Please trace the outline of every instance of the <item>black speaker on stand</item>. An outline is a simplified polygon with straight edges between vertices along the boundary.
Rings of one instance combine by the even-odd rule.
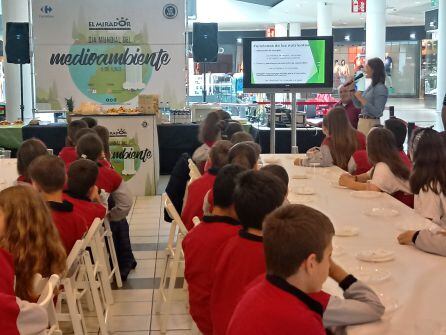
[[[198,62],[203,63],[203,77],[204,81],[203,92],[203,102],[206,102],[206,63],[210,63],[217,62],[218,56],[219,45],[218,44],[218,23],[199,23],[195,22],[193,25],[193,56],[194,62]]]
[[[21,106],[20,104],[21,116],[22,122],[24,119],[24,108],[23,85],[23,64],[28,64],[31,62],[30,55],[30,42],[29,23],[25,22],[6,22],[6,43],[5,45],[6,59],[8,63],[19,64],[20,66]]]

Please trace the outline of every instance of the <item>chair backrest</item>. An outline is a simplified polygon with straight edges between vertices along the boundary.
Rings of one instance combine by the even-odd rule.
[[[96,218],[93,222],[83,240],[85,248],[91,244],[95,236],[102,225],[102,220],[98,218]]]
[[[46,310],[48,317],[50,329],[48,330],[47,334],[51,334],[58,330],[59,330],[58,320],[56,311],[54,303],[55,292],[58,288],[60,282],[60,278],[57,274],[53,274],[46,282],[46,284],[43,289],[37,302],[42,308]]]
[[[189,158],[188,161],[189,170],[190,182],[191,182],[201,177],[201,174],[198,168],[195,163],[194,163],[192,159]]]
[[[186,235],[188,231],[181,219],[180,215],[178,213],[169,197],[165,192],[163,195],[163,201],[164,207],[169,215],[172,219],[173,220],[172,224],[174,224],[178,226],[179,232],[183,234],[184,236]]]

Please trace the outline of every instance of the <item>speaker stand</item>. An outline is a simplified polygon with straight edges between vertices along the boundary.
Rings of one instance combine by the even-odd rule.
[[[202,93],[203,97],[203,101],[205,104],[207,99],[206,82],[206,64],[204,61],[203,66],[203,88]]]
[[[20,107],[21,115],[21,120],[24,121],[24,101],[23,84],[23,64],[20,64],[20,87],[21,103]]]

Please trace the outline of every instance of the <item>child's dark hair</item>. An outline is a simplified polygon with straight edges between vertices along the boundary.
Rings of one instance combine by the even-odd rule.
[[[241,131],[234,133],[230,139],[231,143],[235,144],[243,142],[254,142],[254,139],[252,135],[244,131]]]
[[[29,176],[32,181],[33,182],[37,183],[40,188],[46,193],[52,193],[63,190],[66,180],[66,172],[65,165],[64,161],[60,158],[56,156],[45,155],[37,157],[30,165],[29,168]]]
[[[68,191],[73,195],[77,197],[85,197],[88,193],[91,187],[95,185],[96,181],[99,171],[98,167],[96,163],[90,160],[86,159],[81,159],[72,163],[69,168],[68,173]]]
[[[232,136],[236,133],[242,131],[243,131],[243,126],[237,121],[229,121],[227,124],[225,130],[224,128],[224,133],[225,139],[230,140],[232,143]]]
[[[97,161],[100,157],[103,150],[103,145],[101,140],[97,134],[87,134],[81,137],[78,142],[76,148],[77,154],[79,158],[85,158],[93,161]]]
[[[400,151],[403,151],[404,147],[404,143],[406,139],[407,133],[407,127],[406,122],[398,118],[393,117],[385,121],[385,128],[389,130],[394,134],[397,146]]]
[[[95,119],[91,117],[84,117],[80,119],[85,122],[87,124],[88,128],[92,128],[96,126],[97,126],[97,122],[96,119]]]
[[[215,143],[212,147],[209,154],[209,157],[211,161],[213,169],[214,168],[220,169],[227,164],[228,164],[228,155],[230,150],[232,146],[232,143],[226,140],[220,140]]]
[[[39,156],[48,155],[47,147],[45,145],[41,140],[34,138],[27,140],[23,142],[18,150],[17,155],[17,168],[19,175],[24,176],[27,180],[29,176],[28,175],[27,170],[32,161]]]
[[[76,146],[78,142],[81,137],[87,134],[96,134],[97,136],[97,132],[90,128],[82,128],[84,129],[80,129],[76,134],[76,136],[74,140],[76,144]]]
[[[105,154],[107,160],[110,161],[110,157],[109,138],[109,131],[106,127],[99,125],[96,126],[92,128],[97,134],[101,139],[103,143],[104,150],[104,154]]]
[[[288,174],[286,170],[283,166],[275,164],[270,164],[263,167],[262,167],[261,171],[265,171],[271,173],[276,176],[282,181],[283,181],[286,186],[288,187],[289,182],[289,178]]]
[[[202,122],[200,126],[199,140],[203,143],[209,142],[213,142],[217,141],[220,137],[222,131],[225,127],[225,121],[222,120],[218,113],[214,111],[209,113],[206,118]]]
[[[244,228],[253,228],[258,230],[262,230],[262,224],[265,216],[281,205],[283,202],[287,193],[287,188],[283,182],[276,176],[268,172],[251,170],[240,174],[234,194],[234,199],[235,209],[239,219]]]
[[[236,164],[241,166],[247,169],[253,169],[257,163],[258,157],[254,148],[251,144],[253,142],[243,142],[236,144],[230,149],[229,154],[229,164]]]
[[[88,128],[88,126],[86,122],[82,120],[75,120],[71,122],[70,122],[67,127],[67,137],[66,142],[67,146],[75,146],[76,142],[77,134],[81,129]]]
[[[213,186],[214,202],[214,206],[222,208],[229,208],[234,202],[234,193],[237,181],[240,174],[246,170],[240,166],[236,165],[226,165],[219,171],[216,178]]]
[[[430,190],[438,195],[442,193],[446,195],[446,148],[441,135],[436,131],[432,129],[425,129],[422,134],[414,153],[414,164],[412,174],[410,178],[410,183],[413,194],[418,194],[422,191],[427,192]]]

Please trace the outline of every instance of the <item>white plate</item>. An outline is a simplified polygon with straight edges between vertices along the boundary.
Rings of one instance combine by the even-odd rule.
[[[395,257],[394,252],[389,250],[381,249],[375,249],[373,250],[367,250],[361,251],[356,254],[356,258],[362,261],[369,262],[385,262],[392,261]]]
[[[394,217],[399,215],[399,211],[395,209],[382,207],[376,207],[365,211],[364,214],[369,216],[378,217]]]
[[[381,192],[371,191],[354,191],[350,193],[353,197],[359,198],[368,199],[378,198],[382,196]]]
[[[355,236],[359,234],[359,228],[355,226],[352,226],[346,225],[335,229],[335,235],[341,237],[348,237]]]
[[[340,183],[333,181],[330,183],[332,187],[340,189],[349,189],[345,186],[342,186],[338,184]]]
[[[314,188],[310,187],[300,187],[295,190],[295,192],[296,194],[301,195],[314,195],[316,192]]]
[[[383,282],[391,277],[391,273],[388,271],[383,270],[378,268],[362,266],[359,266],[352,271],[355,277],[362,281],[366,283],[370,283],[370,284]]]
[[[264,158],[261,160],[265,163],[270,164],[276,164],[280,162],[280,159],[278,158],[270,157],[268,158]]]
[[[290,178],[295,179],[307,179],[310,177],[305,173],[297,173],[291,176],[293,177]]]

